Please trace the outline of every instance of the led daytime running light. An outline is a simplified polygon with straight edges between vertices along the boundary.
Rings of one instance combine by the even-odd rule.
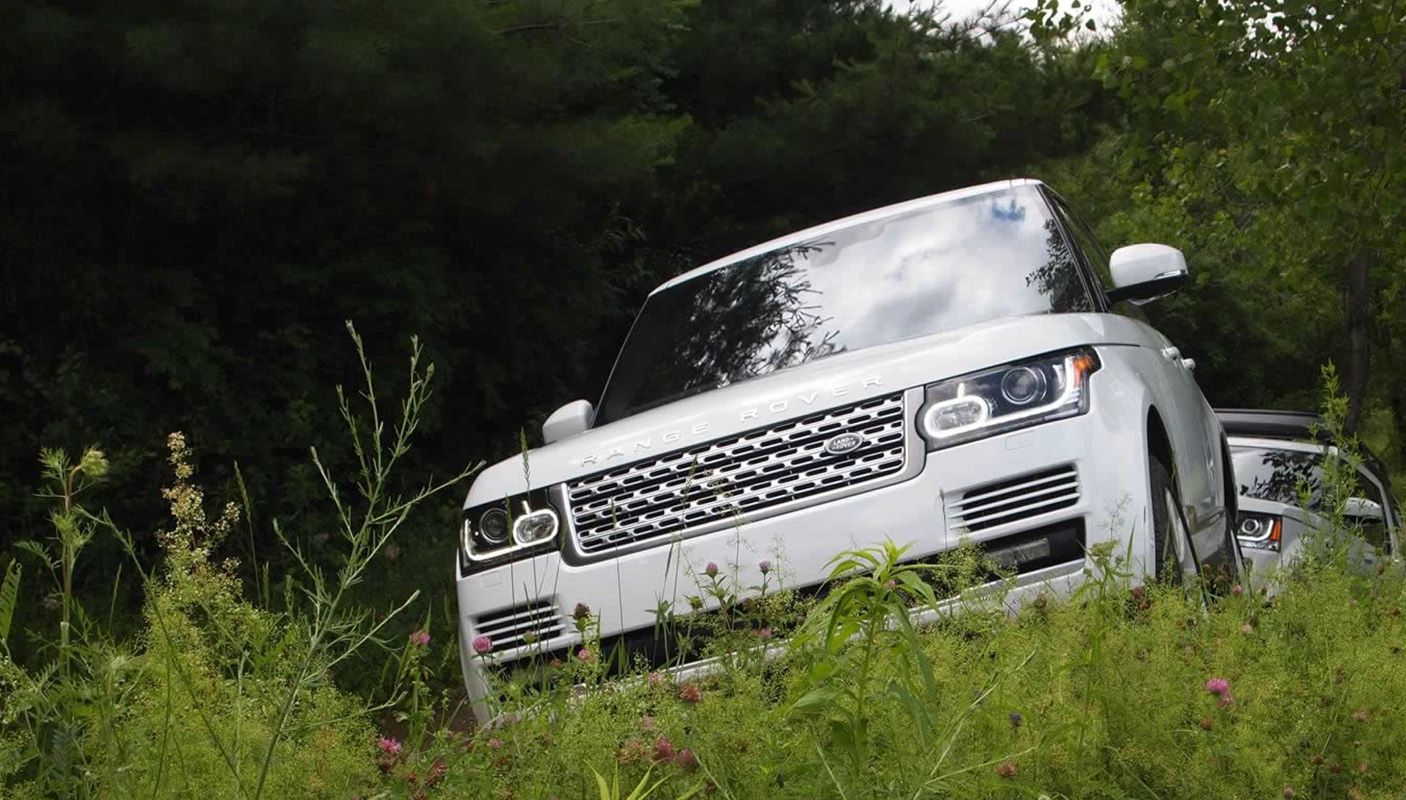
[[[924,414],[923,425],[930,435],[938,439],[948,438],[982,426],[987,422],[990,416],[990,406],[984,399],[977,397],[968,397],[963,395],[965,384],[959,388],[959,396],[955,398],[935,404]],[[963,407],[973,407],[977,409],[976,419],[950,428],[941,428],[938,424],[944,412],[952,412]]]
[[[521,506],[521,514],[510,514],[505,501],[478,506],[467,512],[461,524],[460,545],[465,565],[500,561],[505,557],[521,551],[539,551],[557,538],[562,529],[561,519],[546,497],[533,497],[531,504],[525,497],[509,498],[512,504]],[[507,529],[501,541],[487,536],[481,523],[491,515],[501,519]]]
[[[1244,518],[1238,527],[1239,538],[1243,541],[1254,542],[1272,542],[1277,543],[1281,541],[1282,531],[1282,521],[1280,517],[1258,516]],[[1246,522],[1256,522],[1265,532],[1259,535],[1252,536],[1239,532],[1244,530]]]

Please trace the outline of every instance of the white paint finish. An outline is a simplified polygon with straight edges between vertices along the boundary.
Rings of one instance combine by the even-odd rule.
[[[1015,451],[1031,447],[1035,442],[1035,435],[1027,432],[1018,434],[1008,435],[1005,440],[1007,451]]]
[[[814,506],[592,564],[572,566],[554,552],[498,567],[502,583],[490,590],[479,576],[457,581],[462,643],[474,639],[473,616],[518,606],[530,600],[555,598],[559,614],[566,615],[580,601],[599,614],[603,636],[652,626],[652,609],[662,600],[684,609],[688,595],[700,594],[694,577],[711,561],[730,574],[735,567],[744,586],[758,582],[756,563],[763,558],[774,560],[788,586],[812,584],[826,576],[829,559],[840,550],[877,544],[887,538],[914,545],[911,556],[933,555],[958,544],[959,532],[948,527],[939,498],[954,498],[966,489],[1072,463],[1079,470],[1080,499],[1074,506],[980,531],[972,538],[981,541],[1064,520],[1083,519],[1088,543],[1115,540],[1121,553],[1131,540],[1134,572],[1150,572],[1153,555],[1148,532],[1151,520],[1145,420],[1147,409],[1156,403],[1172,425],[1196,428],[1195,408],[1187,419],[1179,417],[1174,400],[1161,382],[1145,380],[1164,361],[1155,348],[1117,345],[1097,349],[1103,367],[1090,378],[1090,413],[1046,424],[1017,435],[1027,441],[1013,460],[1006,436],[998,436],[924,454],[921,472],[911,480]],[[1177,458],[1176,469],[1182,487],[1207,487],[1204,462]],[[482,661],[467,653],[464,665],[468,687],[482,686]],[[573,633],[541,645],[552,649],[574,645]],[[1196,497],[1199,506],[1215,499]]]
[[[1242,495],[1237,498],[1239,511],[1266,515],[1280,518],[1282,522],[1279,552],[1247,547],[1243,548],[1245,558],[1252,563],[1256,572],[1263,574],[1294,563],[1301,555],[1304,544],[1304,537],[1325,524],[1320,515],[1291,504]],[[1327,458],[1338,458],[1338,448],[1313,442],[1264,437],[1242,436],[1231,436],[1228,440],[1231,449],[1248,448],[1318,455]],[[1396,558],[1400,558],[1403,545],[1401,523],[1391,508],[1383,508],[1392,550]],[[1365,469],[1360,469],[1360,477],[1384,491],[1378,479]],[[1257,582],[1256,589],[1263,585],[1272,591],[1278,587]],[[1358,548],[1356,557],[1367,555],[1364,549]]]
[[[1169,343],[1155,330],[1135,320],[1115,315],[1067,315],[1053,314],[1005,319],[829,357],[694,396],[614,422],[528,452],[532,488],[543,487],[661,453],[740,433],[806,414],[810,406],[803,401],[814,392],[831,399],[822,408],[855,402],[1024,359],[1032,355],[1086,345],[1100,346],[1119,345],[1160,349]],[[477,476],[464,504],[469,507],[526,491],[522,456],[515,456],[486,468]],[[1170,367],[1164,360],[1159,369]]]
[[[1153,243],[1141,243],[1118,248],[1110,256],[1110,270],[1115,288],[1123,289],[1164,279],[1187,276],[1188,270],[1184,256],[1180,250],[1166,245]]]
[[[593,405],[589,401],[577,399],[564,405],[551,414],[543,424],[542,429],[543,439],[548,444],[583,433],[589,429],[594,413]]]
[[[947,516],[949,506],[966,491],[1055,469],[1076,471],[1078,494],[1072,505],[1016,518],[987,516],[994,523],[971,536],[979,542],[1053,523],[1082,520],[1088,544],[1113,540],[1119,553],[1130,552],[1135,575],[1153,570],[1147,422],[1154,407],[1167,427],[1173,451],[1173,469],[1193,538],[1200,545],[1226,541],[1226,496],[1218,468],[1221,426],[1167,338],[1142,322],[1118,315],[1088,313],[1011,316],[925,336],[844,352],[702,393],[551,442],[526,454],[532,485],[528,487],[521,455],[480,472],[464,501],[467,508],[547,486],[554,490],[578,479],[749,432],[773,428],[827,410],[901,393],[905,395],[906,454],[903,472],[865,488],[829,491],[722,525],[703,525],[661,540],[661,544],[586,563],[567,563],[557,551],[527,557],[457,581],[462,643],[473,641],[475,617],[535,602],[552,602],[563,617],[579,602],[598,612],[603,637],[651,627],[659,602],[686,609],[686,597],[701,594],[693,579],[709,561],[719,564],[744,586],[758,583],[757,561],[772,559],[789,586],[815,585],[827,577],[829,560],[840,551],[879,544],[888,538],[913,544],[910,556],[930,556],[957,546],[962,536]],[[1087,380],[1088,412],[1082,415],[928,452],[915,427],[927,384],[1075,348],[1094,348],[1102,366]],[[737,260],[843,227],[1031,181],[1015,181],[975,187],[862,214],[766,243],[688,273],[694,277]],[[464,651],[465,680],[474,699],[484,696],[483,659]],[[573,644],[573,632],[536,646],[557,649]],[[511,650],[494,657],[511,658],[525,653]]]

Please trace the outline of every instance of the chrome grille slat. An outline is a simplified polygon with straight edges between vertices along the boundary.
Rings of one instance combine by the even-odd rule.
[[[624,501],[653,489],[657,492],[666,492],[690,484],[698,485],[704,467],[728,455],[747,455],[746,464],[762,463],[768,460],[801,453],[814,455],[823,451],[824,442],[837,433],[847,431],[863,433],[870,438],[881,436],[887,441],[897,441],[902,439],[902,415],[897,420],[885,419],[874,425],[845,427],[842,431],[831,425],[821,432],[810,432],[808,441],[798,445],[788,441],[764,447],[738,448],[731,453],[696,448],[680,454],[681,458],[666,456],[656,461],[667,459],[671,462],[659,467],[651,466],[657,462],[648,462],[639,473],[628,473],[615,479],[614,487],[609,480],[618,475],[619,471],[608,473],[593,486],[590,478],[572,484],[571,493],[573,509],[589,511],[608,507],[613,502],[618,509]],[[635,487],[646,468],[648,473],[644,477],[653,485]],[[611,491],[621,485],[633,487],[629,492]],[[698,456],[697,462],[688,456]],[[672,476],[669,481],[660,480]]]
[[[809,496],[886,477],[902,471],[905,461],[905,437],[902,393],[895,393],[752,431],[574,481],[567,486],[576,538],[582,551],[589,554],[669,536],[691,528]],[[824,452],[825,442],[841,433],[859,433],[867,442],[853,453],[834,455]]]
[[[1009,518],[1023,518],[1044,512],[1048,507],[1072,505],[1078,498],[1078,492],[1071,492],[1062,496],[1030,503],[1023,504],[1018,508],[976,517],[965,517],[968,526],[977,525],[988,527],[1014,520]]]
[[[1023,505],[1053,495],[1078,492],[1077,480],[1071,479],[1059,483],[1040,486],[1013,496],[1005,496],[988,501],[971,503],[960,506],[962,516],[968,518],[984,515],[1011,505]]]
[[[1079,502],[1081,495],[1077,471],[1072,465],[1045,471],[1014,480],[968,490],[957,501],[947,504],[950,527],[976,531],[1008,524],[1071,506]]]
[[[536,644],[561,635],[566,631],[566,624],[559,614],[553,601],[546,600],[533,602],[504,611],[491,612],[475,618],[473,628],[478,634],[490,637],[497,652],[528,645],[527,635],[531,634]]]
[[[967,511],[987,506],[1008,502],[1037,489],[1047,485],[1078,485],[1074,473],[1062,473],[1024,483],[1009,489],[977,495],[970,493],[964,495],[963,501],[952,504],[952,508],[958,508]]]
[[[689,497],[712,496],[717,493],[708,485],[728,478],[733,481],[732,488],[736,490],[743,488],[734,482],[752,480],[758,476],[776,473],[822,460],[823,439],[802,447],[783,450],[763,460],[750,459],[707,473],[695,472],[691,478],[681,478],[645,489],[633,489],[577,505],[573,492],[573,513],[578,524],[595,522],[597,518],[609,520],[613,510],[617,517],[624,512],[672,498],[680,490],[685,490]],[[901,445],[902,433],[902,419],[890,422],[887,431],[871,426],[863,431],[871,440],[871,445]]]

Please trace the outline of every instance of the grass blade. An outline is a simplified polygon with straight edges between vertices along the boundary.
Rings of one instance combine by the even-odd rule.
[[[18,560],[11,560],[7,568],[3,584],[0,584],[0,646],[4,646],[10,630],[14,611],[17,604],[19,582],[21,575],[21,566]]]

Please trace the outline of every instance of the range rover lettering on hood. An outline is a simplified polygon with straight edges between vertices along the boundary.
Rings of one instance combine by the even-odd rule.
[[[762,419],[803,410],[824,408],[826,400],[846,397],[854,389],[872,388],[882,386],[881,376],[870,376],[859,380],[836,384],[827,389],[816,389],[776,399],[763,404],[746,406],[738,411],[738,420],[744,422]],[[604,453],[586,456],[574,461],[579,466],[601,465],[614,459],[651,453],[656,446],[666,446],[680,442],[686,436],[691,438],[707,434],[710,428],[708,421],[694,423],[691,426],[637,439],[632,442],[616,446]]]

